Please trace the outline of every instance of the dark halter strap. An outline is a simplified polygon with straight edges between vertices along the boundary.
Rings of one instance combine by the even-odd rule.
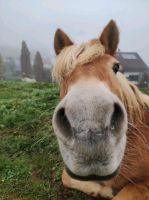
[[[119,168],[119,166],[112,174],[104,176],[92,175],[84,176],[80,176],[75,174],[69,169],[65,166],[67,172],[69,176],[73,178],[74,179],[80,180],[83,181],[104,181],[109,180],[113,178],[118,174]]]

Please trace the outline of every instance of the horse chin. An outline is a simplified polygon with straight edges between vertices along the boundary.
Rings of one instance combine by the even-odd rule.
[[[73,141],[71,144],[70,140],[66,145],[66,141],[64,144],[60,139],[59,141],[59,145],[62,157],[65,164],[65,168],[68,173],[72,178],[84,181],[104,181],[112,179],[118,174],[122,160],[124,155],[126,140],[126,135],[124,135],[114,147],[112,146],[110,142],[110,138],[104,139],[104,141],[98,142],[91,145],[90,143],[86,141],[83,144],[83,141],[79,142],[79,145],[78,143]]]

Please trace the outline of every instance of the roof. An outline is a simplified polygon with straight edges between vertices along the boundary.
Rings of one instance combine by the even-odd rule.
[[[126,72],[143,72],[147,70],[148,68],[144,61],[142,59],[139,55],[138,53],[134,52],[117,52],[116,55],[116,57],[120,62],[123,67],[123,71]]]

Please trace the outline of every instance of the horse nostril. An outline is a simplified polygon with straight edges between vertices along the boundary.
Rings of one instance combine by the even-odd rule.
[[[65,135],[66,136],[71,136],[71,132],[72,132],[70,123],[67,117],[65,110],[65,108],[61,108],[57,111],[56,115],[55,120],[57,126],[61,133]]]
[[[111,130],[113,130],[113,131],[120,128],[122,123],[123,123],[124,115],[123,109],[121,107],[118,103],[114,103],[114,109],[111,120]]]

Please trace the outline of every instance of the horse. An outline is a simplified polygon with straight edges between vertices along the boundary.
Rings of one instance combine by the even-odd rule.
[[[53,68],[53,77],[60,87],[60,101],[54,111],[52,122],[54,130],[59,146],[60,152],[64,162],[64,169],[62,175],[62,181],[64,186],[68,188],[72,188],[83,192],[94,197],[101,197],[116,200],[145,200],[149,199],[149,97],[141,92],[134,84],[127,80],[121,72],[121,65],[115,56],[119,41],[119,30],[115,21],[111,20],[103,30],[99,38],[88,41],[78,45],[73,42],[61,29],[57,29],[54,39],[54,47],[57,55],[56,62]]]

